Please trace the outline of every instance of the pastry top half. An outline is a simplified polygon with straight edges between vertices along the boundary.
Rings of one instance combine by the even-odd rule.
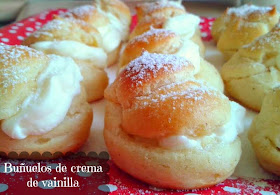
[[[129,8],[122,2],[118,0],[109,1],[109,0],[96,1],[95,5],[86,5],[74,8],[65,13],[61,15],[61,17],[68,18],[74,18],[85,21],[87,23],[98,30],[101,35],[103,42],[103,47],[105,51],[110,52],[117,48],[121,42],[127,40],[130,27],[131,20],[131,16]]]
[[[32,34],[23,41],[22,45],[27,45],[37,50],[42,51],[47,54],[54,54],[62,56],[72,57],[77,63],[81,62],[93,65],[100,68],[105,68],[107,65],[107,55],[102,47],[102,38],[99,32],[93,27],[85,22],[84,21],[72,18],[67,18],[55,17],[57,18],[49,22],[40,29]]]
[[[147,139],[164,140],[162,144],[172,142],[172,136],[182,136],[188,140],[204,138],[210,136],[221,135],[221,139],[227,140],[228,138],[232,141],[236,138],[238,131],[233,121],[235,116],[244,114],[245,110],[237,104],[233,104],[220,92],[215,89],[206,86],[201,82],[194,78],[195,67],[185,58],[173,55],[159,54],[155,54],[144,52],[141,56],[132,61],[120,74],[115,81],[105,92],[105,99],[121,106],[122,110],[122,130],[131,135]],[[226,132],[234,133],[227,138]],[[241,112],[238,114],[234,113],[237,109]],[[171,140],[167,139],[171,137]]]
[[[280,55],[279,51],[280,47],[279,42],[280,44],[280,25],[278,24],[268,33],[260,37],[251,43],[242,47],[224,66],[222,70],[223,78],[226,80],[251,76],[265,72],[269,69],[274,68],[279,69],[279,62],[278,56]]]
[[[235,98],[245,105],[255,110],[259,111],[261,107],[264,98],[266,94],[274,88],[279,86],[280,82],[280,73],[279,69],[280,65],[279,56],[279,49],[280,27],[278,23],[270,32],[260,37],[251,43],[242,47],[228,62],[224,64],[221,71],[227,90],[231,96]]]
[[[200,18],[198,16],[188,13],[182,13],[182,14],[166,18],[164,17],[147,17],[140,21],[138,23],[130,35],[130,40],[137,36],[142,34],[152,29],[152,28],[159,29],[173,30],[175,32],[180,35],[188,38],[192,38],[199,29]]]
[[[191,40],[199,46],[199,48],[201,56],[204,56],[205,48],[201,39],[199,26],[200,20],[201,19],[197,16],[189,13],[184,12],[177,15],[173,15],[169,17],[159,16],[149,17],[145,17],[141,20],[138,23],[131,33],[130,36],[130,41],[133,41],[133,39],[146,33],[154,29],[160,29],[172,31],[185,40]],[[153,7],[153,3],[149,3],[152,5]]]
[[[184,6],[177,2],[167,1],[169,0],[165,0],[161,1],[157,1],[152,3],[144,3],[137,5],[135,9],[136,9],[138,20],[139,21],[146,17],[147,18],[151,17],[154,18],[161,18],[159,17],[167,18],[172,17],[186,13]]]
[[[70,40],[80,42],[85,44],[89,46],[97,47],[101,45],[102,44],[101,40],[101,36],[99,32],[93,27],[89,25],[85,22],[84,21],[71,18],[65,18],[57,17],[57,18],[49,22],[40,29],[32,34],[24,40],[22,44],[25,45],[29,46],[37,42],[48,41],[55,41]]]
[[[133,60],[140,56],[143,51],[147,51],[151,53],[170,54],[178,56],[183,57],[190,61],[195,68],[194,74],[196,78],[202,81],[211,86],[223,91],[223,83],[222,79],[220,75],[213,65],[209,63],[202,58],[201,48],[197,43],[185,36],[180,35],[177,31],[170,30],[164,29],[156,29],[152,28],[152,29],[134,38],[127,43],[120,58],[119,65],[120,71]]]
[[[253,5],[247,5],[247,4],[237,8],[229,8],[213,23],[212,30],[212,34],[214,39],[217,43],[218,49],[225,53],[229,58],[234,53],[241,47],[251,42],[258,37],[265,34],[271,30],[278,22],[279,18],[279,14],[277,11],[275,6],[269,7],[260,7]]]
[[[78,65],[70,58],[66,58],[53,55],[46,55],[40,52],[25,46],[11,46],[0,44],[0,104],[0,117],[2,129],[6,134],[15,139],[23,139],[30,135],[39,135],[51,130],[63,121],[71,105],[73,98],[81,92],[81,88],[80,83],[82,78]]]

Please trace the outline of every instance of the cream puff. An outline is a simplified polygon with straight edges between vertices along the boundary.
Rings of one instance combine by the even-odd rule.
[[[48,23],[40,29],[32,34],[23,41],[22,45],[27,45],[33,48],[48,54],[54,54],[73,58],[78,65],[84,78],[83,82],[86,89],[88,102],[90,102],[103,98],[104,91],[108,84],[108,78],[104,69],[107,65],[107,54],[101,47],[102,43],[100,33],[93,27],[82,21],[71,18],[56,18]]]
[[[172,54],[179,56],[184,57],[190,61],[195,67],[195,78],[204,81],[208,85],[214,87],[223,92],[224,88],[223,82],[221,77],[219,73],[214,66],[205,60],[200,56],[199,46],[189,39],[181,36],[175,31],[163,29],[151,29],[143,34],[135,37],[135,38],[129,41],[124,49],[120,59],[119,66],[121,71],[128,63],[133,60],[140,56],[144,50],[145,50],[151,53]]]
[[[174,189],[197,189],[211,186],[223,181],[232,174],[240,158],[241,152],[240,140],[237,135],[242,131],[243,127],[239,124],[245,113],[245,109],[237,104],[231,101],[219,91],[205,85],[194,77],[195,67],[185,58],[174,55],[162,54],[155,54],[144,52],[141,56],[130,62],[128,66],[119,74],[114,83],[105,90],[105,97],[107,101],[105,116],[104,138],[112,160],[118,167],[136,178],[155,186]]]
[[[280,176],[280,118],[280,114],[279,110],[280,106],[280,88],[276,88],[267,94],[264,99],[261,109],[260,113],[256,116],[251,126],[249,133],[249,140],[250,140],[259,162],[262,167],[266,170],[279,176]]]
[[[1,126],[0,131],[0,151],[5,153],[14,152],[18,153],[25,152],[31,153],[36,152],[42,153],[47,152],[53,153],[60,152],[64,154],[75,151],[84,144],[89,135],[93,115],[91,107],[86,101],[86,95],[80,83],[83,79],[78,66],[71,58],[67,58],[54,55],[48,55],[25,46],[11,46],[0,44],[0,122]]]
[[[130,36],[130,40],[134,39],[137,36],[141,35],[146,32],[152,29],[164,29],[173,31],[179,35],[184,39],[189,39],[191,40],[199,46],[201,56],[204,56],[205,52],[205,47],[201,39],[199,26],[200,20],[201,19],[197,16],[189,13],[184,13],[179,15],[167,18],[161,17],[147,17],[138,22],[138,23],[131,33]]]
[[[116,63],[118,59],[121,46],[122,42],[127,40],[130,27],[131,20],[131,16],[129,8],[121,1],[117,0],[99,0],[93,5],[85,5],[72,9],[65,13],[59,16],[66,18],[75,18],[83,21],[95,28],[96,28],[101,35],[102,41],[102,47],[108,55],[108,65],[112,65]]]
[[[150,2],[138,4],[135,8],[137,13],[138,21],[140,21],[145,18],[151,18],[149,17],[156,18],[168,18],[172,17],[186,13],[186,11],[183,5],[182,5],[178,2],[170,1],[166,0],[162,0],[160,1]]]
[[[280,69],[279,52],[280,48],[279,44],[280,34],[280,27],[278,23],[272,30],[272,31],[260,37],[251,43],[239,49],[239,50],[228,62],[224,64],[221,71],[222,77],[224,81],[226,90],[230,96],[242,103],[244,105],[256,111],[260,111],[263,100],[266,94],[276,87],[280,86],[280,74],[279,67]]]
[[[227,60],[243,46],[248,44],[257,38],[269,32],[278,22],[279,18],[279,14],[275,6],[267,7],[259,7],[255,5],[250,5],[246,4],[242,6],[235,8],[228,8],[221,16],[217,18],[212,27],[212,34],[213,38],[217,43],[217,47],[224,55]]]

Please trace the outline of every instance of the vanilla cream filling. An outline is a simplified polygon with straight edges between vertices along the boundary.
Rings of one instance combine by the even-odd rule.
[[[61,41],[45,41],[37,42],[31,45],[31,47],[37,50],[39,50],[49,54],[55,54],[59,55],[73,58],[75,60],[82,60],[87,61],[91,63],[95,66],[101,68],[105,68],[107,64],[107,55],[102,48],[92,47],[82,43],[76,41],[68,40],[63,40]]]
[[[163,26],[164,29],[171,30],[180,35],[185,37],[186,38],[190,39],[195,33],[198,27],[200,22],[200,18],[199,17],[192,14],[186,13],[188,14],[184,14],[168,18],[164,25]]]
[[[121,37],[122,37],[120,32],[115,28],[111,25],[105,25],[107,26],[99,27],[97,29],[101,35],[102,39],[102,46],[106,53],[109,53],[113,51],[117,48],[118,48],[121,42]]]
[[[106,52],[109,53],[115,50],[120,44],[122,40],[126,40],[126,39],[128,35],[128,26],[124,24],[115,16],[111,13],[103,11],[100,7],[97,7],[97,10],[109,19],[110,23],[109,25],[106,25],[102,27],[98,27],[97,29],[100,33],[102,37],[103,43],[103,47]]]
[[[23,103],[21,110],[15,115],[7,119],[2,121],[2,130],[10,137],[14,139],[23,139],[30,135],[41,135],[50,131],[61,123],[64,119],[72,103],[73,98],[80,93],[80,81],[82,81],[82,77],[79,68],[72,59],[53,55],[49,55],[50,59],[49,63],[45,70],[37,77],[37,90],[28,96]]]
[[[199,46],[192,41],[188,39],[183,39],[183,41],[180,49],[175,53],[174,54],[179,56],[184,57],[194,65],[195,69],[194,74],[197,74],[199,72],[200,68],[200,63],[201,59],[199,51]]]
[[[231,107],[231,118],[229,122],[218,129],[217,130],[217,131],[212,134],[199,139],[189,138],[188,136],[182,135],[176,136],[172,136],[159,140],[159,145],[162,147],[170,149],[180,149],[191,148],[202,149],[205,147],[202,143],[209,141],[207,140],[215,139],[219,141],[221,143],[231,143],[237,138],[238,134],[242,133],[244,129],[244,118],[246,113],[246,109],[235,102],[231,101],[230,103]],[[207,148],[207,143],[206,146]]]
[[[105,12],[99,7],[97,7],[97,10],[104,15],[107,16],[112,26],[119,32],[121,36],[121,40],[124,41],[128,38],[129,30],[129,24],[125,22],[124,22],[119,19],[113,14],[109,12]]]

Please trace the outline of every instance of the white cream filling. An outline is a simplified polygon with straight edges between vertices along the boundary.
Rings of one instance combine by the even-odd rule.
[[[102,48],[92,47],[82,43],[76,41],[68,40],[63,40],[61,41],[45,41],[37,42],[31,45],[32,48],[42,51],[46,53],[50,53],[59,55],[73,58],[75,60],[83,60],[88,61],[94,65],[101,68],[105,68],[107,63],[107,55]]]
[[[101,35],[102,39],[102,46],[106,53],[109,53],[115,50],[120,45],[121,41],[121,35],[118,30],[111,25],[107,25],[103,27],[98,27],[97,29]]]
[[[111,13],[103,11],[100,7],[97,7],[97,10],[109,19],[110,23],[110,25],[107,25],[103,27],[98,27],[97,29],[100,33],[102,37],[103,41],[103,47],[106,52],[109,53],[116,49],[120,44],[122,40],[126,40],[129,31],[128,30],[128,25],[124,24],[115,16]]]
[[[200,68],[200,59],[199,46],[192,41],[188,39],[183,39],[182,45],[180,49],[175,53],[174,54],[179,56],[184,57],[188,60],[194,65],[195,69],[194,74],[197,74],[199,72]]]
[[[113,27],[119,32],[121,36],[121,40],[125,41],[127,39],[129,32],[129,24],[126,23],[117,18],[116,16],[109,12],[105,12],[99,7],[97,7],[97,9],[101,14],[102,12],[104,16],[105,14],[108,18]]]
[[[22,106],[22,108],[17,114],[2,122],[2,130],[10,137],[14,139],[23,139],[30,135],[39,135],[47,133],[60,124],[64,119],[71,105],[73,98],[80,93],[80,81],[82,81],[82,76],[78,67],[72,59],[53,55],[49,55],[50,61],[45,70],[38,76],[37,83],[37,90],[26,98]]]
[[[231,107],[231,118],[229,122],[218,129],[217,130],[217,131],[212,134],[208,136],[204,136],[203,138],[199,139],[194,139],[184,135],[178,136],[172,136],[159,140],[159,145],[162,147],[170,149],[181,149],[190,148],[203,149],[203,144],[202,146],[203,141],[205,141],[209,139],[215,139],[219,141],[221,143],[231,143],[237,138],[238,134],[242,133],[244,129],[244,118],[246,113],[246,109],[235,102],[231,101],[230,103]]]
[[[186,38],[191,38],[195,33],[198,27],[200,22],[200,18],[199,17],[192,14],[183,14],[181,15],[180,15],[168,18],[164,25],[163,26],[164,29],[171,30],[180,35],[185,37]]]

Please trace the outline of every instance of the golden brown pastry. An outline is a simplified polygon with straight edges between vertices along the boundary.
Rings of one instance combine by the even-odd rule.
[[[259,162],[264,169],[279,176],[280,176],[280,116],[280,89],[276,88],[265,96],[260,113],[257,115],[252,124],[249,133],[249,138],[253,147]]]
[[[258,6],[246,4],[237,8],[228,8],[221,16],[217,18],[212,27],[212,35],[214,39],[217,43],[217,47],[224,55],[227,60],[243,46],[250,43],[254,40],[260,36],[265,34],[269,32],[279,20],[279,15],[275,7],[276,6],[268,7],[258,7]]]
[[[279,60],[279,51],[280,47],[279,43],[280,33],[280,29],[279,25],[276,25],[271,32],[267,34],[260,37],[250,44],[242,47],[222,68],[221,72],[225,85],[226,90],[229,94],[231,96],[240,102],[244,105],[254,110],[259,111],[261,107],[263,99],[267,93],[280,84],[280,74],[279,69],[280,65]]]
[[[196,189],[214,185],[224,180],[232,174],[239,160],[241,153],[240,141],[237,135],[242,129],[238,123],[245,113],[245,109],[235,103],[230,101],[221,92],[206,86],[194,77],[195,67],[183,57],[165,54],[152,54],[145,51],[140,57],[134,60],[122,71],[113,84],[106,89],[105,96],[107,102],[105,116],[104,138],[111,157],[115,164],[126,172],[143,181],[158,187],[177,189]]]
[[[158,1],[151,3],[147,2],[147,3],[138,4],[135,9],[136,9],[138,20],[139,21],[146,17],[160,18],[165,17],[163,18],[168,18],[172,17],[186,13],[184,6],[183,6],[178,2],[171,1],[165,0],[160,0],[162,1]]]
[[[200,56],[199,47],[193,42],[187,38],[184,38],[173,31],[164,29],[152,29],[142,34],[129,41],[122,53],[119,64],[121,70],[131,61],[135,59],[141,55],[144,49],[145,50],[151,53],[172,54],[184,57],[190,61],[195,67],[195,78],[204,81],[211,86],[218,89],[218,90],[223,91],[224,87],[223,82],[220,75],[214,66],[209,63]]]
[[[101,47],[102,43],[100,33],[93,27],[82,21],[71,18],[58,18],[51,21],[25,39],[22,44],[27,45],[33,48],[48,54],[54,54],[73,58],[79,66],[82,74],[84,78],[83,82],[86,89],[88,102],[90,102],[103,98],[104,91],[108,84],[108,78],[104,69],[107,65],[107,55]]]
[[[130,40],[134,39],[137,36],[141,35],[146,32],[152,29],[162,29],[171,30],[175,32],[183,38],[185,39],[189,39],[191,40],[199,46],[201,56],[204,56],[205,52],[205,47],[201,39],[199,26],[200,20],[200,18],[192,14],[186,13],[172,17],[168,18],[160,17],[162,18],[156,17],[147,17],[141,20],[136,26],[133,30],[130,35]]]
[[[52,152],[50,153],[61,152],[64,154],[76,151],[87,139],[89,135],[92,119],[92,110],[90,106],[86,101],[86,97],[85,92],[80,84],[82,77],[79,69],[76,63],[70,58],[66,58],[54,55],[45,55],[41,52],[35,50],[24,46],[11,46],[0,44],[0,142],[0,151],[8,154],[10,152],[27,152],[30,154],[33,152]]]
[[[70,18],[75,18],[84,21],[90,25],[98,30],[101,35],[102,39],[102,47],[108,55],[108,65],[112,65],[116,63],[118,59],[121,46],[122,42],[126,41],[128,37],[129,29],[131,21],[131,16],[129,8],[121,1],[117,0],[99,0],[93,5],[86,5],[75,8],[61,15],[61,17]]]

